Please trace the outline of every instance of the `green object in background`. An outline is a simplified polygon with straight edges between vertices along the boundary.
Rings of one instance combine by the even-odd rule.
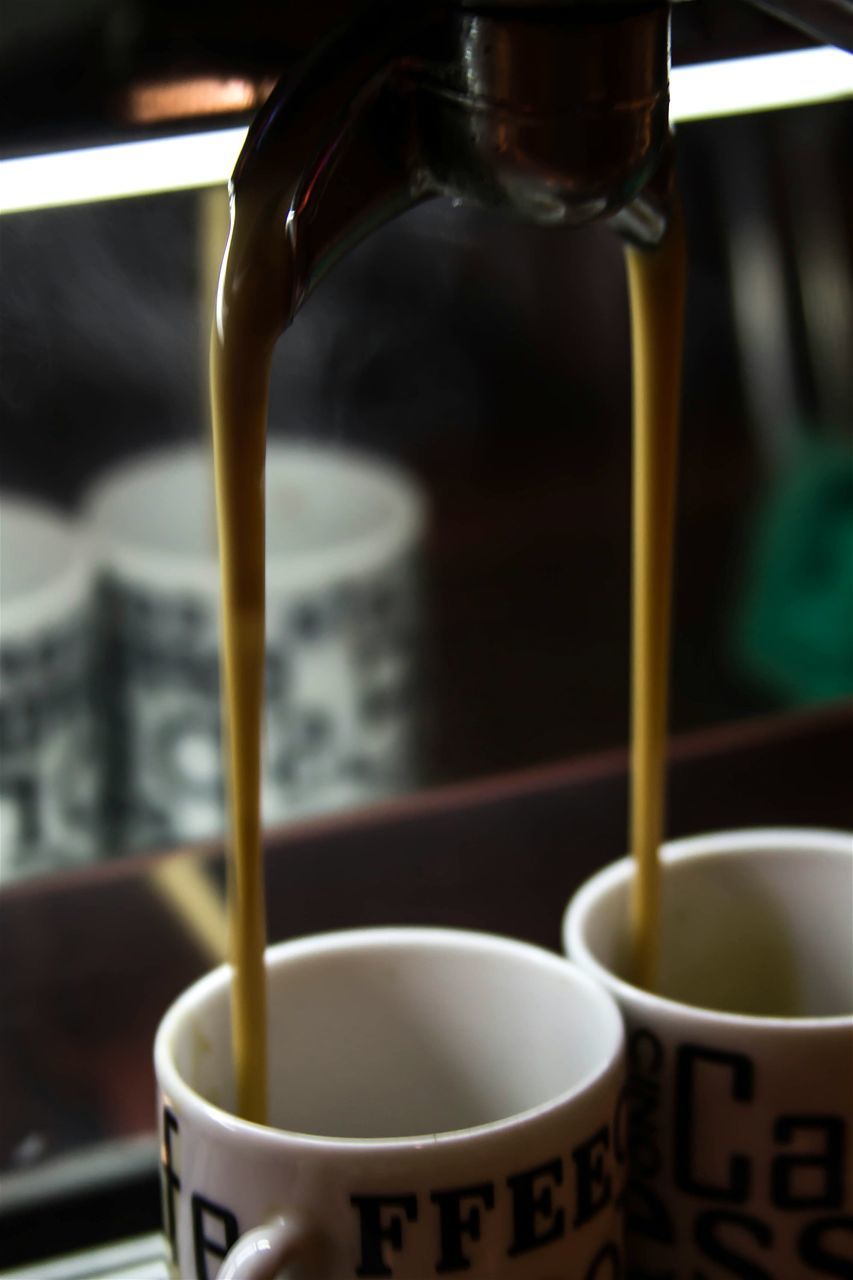
[[[842,441],[812,442],[802,446],[763,500],[756,515],[733,633],[737,665],[788,703],[796,703],[841,698],[853,694],[853,448]]]

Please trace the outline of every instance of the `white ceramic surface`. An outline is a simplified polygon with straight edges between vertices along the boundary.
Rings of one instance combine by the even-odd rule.
[[[88,603],[92,574],[92,560],[88,543],[77,525],[49,506],[23,497],[0,494],[0,636],[6,644],[23,639],[28,642],[45,630],[62,623]]]
[[[353,449],[270,438],[266,468],[267,590],[273,598],[280,592],[370,572],[418,544],[424,530],[425,501],[410,477],[398,467]],[[204,593],[218,599],[219,588],[212,457],[208,449],[187,445],[151,451],[117,466],[95,486],[86,503],[89,522],[101,559],[118,576],[159,590]]]
[[[220,968],[185,993],[166,1016],[156,1039],[166,1228],[177,1249],[177,1275],[214,1277],[225,1249],[243,1237],[219,1274],[232,1280],[272,1280],[272,1276],[331,1278],[389,1276],[418,1280],[458,1271],[492,1280],[591,1280],[619,1274],[621,1251],[619,1106],[623,1068],[623,1029],[611,998],[560,957],[509,939],[454,930],[401,928],[350,931],[281,944],[268,951],[271,1091],[269,1129],[234,1118],[228,1025],[229,972]]]
[[[631,862],[628,858],[600,872],[577,893],[564,917],[564,944],[570,957],[617,998],[627,1027],[630,1176],[626,1201],[628,1259],[640,1275],[720,1278],[732,1276],[794,1280],[853,1275],[853,834],[770,828],[717,834],[670,843],[663,850],[663,914],[659,995],[633,987],[626,969]]]
[[[6,881],[94,858],[99,837],[97,817],[97,778],[89,683],[90,669],[92,560],[88,545],[75,523],[45,505],[20,497],[0,495],[0,880]]]
[[[414,786],[419,770],[419,682],[421,605],[417,564],[425,520],[424,500],[413,481],[397,468],[352,450],[270,441],[266,472],[267,570],[267,672],[263,812],[267,826],[297,816],[368,802]],[[116,673],[108,697],[106,763],[117,845],[124,849],[219,836],[225,825],[219,697],[219,582],[212,463],[208,450],[183,446],[135,458],[109,472],[85,504],[103,580],[104,666]]]

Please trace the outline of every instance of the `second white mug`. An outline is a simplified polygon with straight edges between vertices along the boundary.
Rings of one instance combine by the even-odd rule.
[[[368,802],[413,786],[418,776],[421,612],[417,559],[424,525],[424,502],[415,484],[397,468],[347,449],[279,442],[269,444],[266,473],[267,551],[267,652],[263,813],[267,825],[302,815]],[[124,850],[221,835],[225,819],[220,737],[219,588],[212,462],[206,450],[184,446],[134,458],[106,475],[90,496],[86,511],[98,552],[102,583],[100,602],[107,792],[114,821],[113,844]]]
[[[660,975],[654,994],[632,984],[629,969],[629,890],[633,869],[629,858],[593,876],[570,904],[564,920],[564,940],[569,955],[617,999],[627,1025],[629,1179],[626,1196],[627,1275],[675,1280],[718,1280],[738,1276],[761,1280],[802,1280],[853,1276],[853,834],[787,828],[711,834],[664,846]]]

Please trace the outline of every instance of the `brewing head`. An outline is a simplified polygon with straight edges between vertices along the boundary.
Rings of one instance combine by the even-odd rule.
[[[419,74],[418,113],[423,160],[433,182],[441,190],[499,208],[534,222],[559,225],[581,224],[611,214],[628,205],[655,169],[668,133],[669,7],[666,3],[621,4],[603,0],[581,3],[566,0],[548,4],[456,4],[450,9],[445,48],[425,60]]]

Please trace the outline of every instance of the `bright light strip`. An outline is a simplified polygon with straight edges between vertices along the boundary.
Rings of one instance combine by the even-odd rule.
[[[246,136],[246,128],[236,128],[11,159],[0,161],[0,213],[5,213],[215,186],[227,183]]]
[[[670,85],[671,99],[670,118],[676,122],[719,117],[841,99],[853,95],[853,56],[835,48],[815,48],[776,54],[734,59],[672,68]]]
[[[220,185],[228,180],[246,135],[246,129],[239,127],[216,131],[0,161],[0,213],[6,213]],[[679,122],[835,100],[853,95],[853,56],[835,49],[821,48],[673,68],[671,76],[671,120]]]

